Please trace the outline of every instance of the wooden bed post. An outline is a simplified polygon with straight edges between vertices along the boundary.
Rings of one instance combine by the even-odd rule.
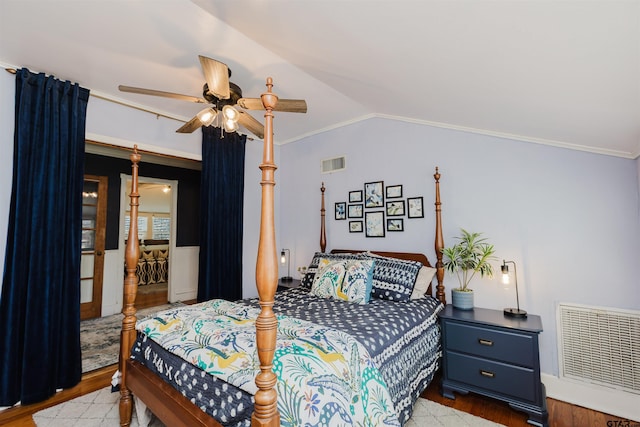
[[[441,211],[440,189],[439,185],[440,175],[438,167],[436,168],[434,176],[435,181],[436,195],[435,202],[436,222],[435,250],[437,259],[436,266],[437,271],[436,275],[438,283],[436,287],[436,298],[444,304],[446,304],[446,297],[443,284],[444,278],[444,269],[442,249],[444,248],[444,242],[442,230]]]
[[[275,241],[274,202],[274,188],[275,184],[274,173],[277,168],[274,163],[273,148],[273,111],[279,98],[272,92],[273,82],[272,78],[268,76],[266,85],[268,89],[261,97],[265,111],[265,134],[263,152],[263,161],[259,167],[262,172],[262,193],[260,233],[256,269],[256,282],[261,310],[256,322],[256,339],[261,372],[257,375],[255,380],[258,390],[255,395],[254,411],[252,415],[252,426],[271,427],[276,427],[280,425],[280,418],[277,408],[277,393],[275,388],[277,377],[272,369],[277,337],[277,319],[273,311],[274,299],[277,283],[277,257]]]
[[[325,253],[326,247],[326,240],[325,217],[325,189],[324,182],[322,182],[321,189],[321,221],[320,242],[320,246],[321,252]]]
[[[121,375],[120,394],[120,426],[125,427],[130,425],[132,410],[132,395],[126,384],[126,362],[129,357],[131,349],[136,337],[135,327],[136,321],[136,313],[135,302],[138,284],[136,269],[139,257],[139,248],[137,222],[139,201],[138,184],[138,164],[141,158],[137,150],[137,145],[134,145],[133,151],[130,157],[132,164],[132,184],[130,196],[130,225],[125,252],[125,262],[127,275],[124,280],[123,305],[122,312],[124,316],[122,321],[121,342],[119,360],[119,370]]]

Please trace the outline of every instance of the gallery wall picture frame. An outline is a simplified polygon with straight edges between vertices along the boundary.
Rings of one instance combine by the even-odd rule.
[[[363,221],[349,221],[349,232],[352,233],[362,233],[363,231]]]
[[[363,191],[361,190],[357,190],[353,191],[349,191],[349,203],[362,203],[363,201]]]
[[[370,212],[365,212],[365,237],[385,237],[384,215],[384,211],[372,211]]]
[[[346,202],[339,202],[335,203],[335,219],[338,220],[346,220]]]
[[[395,185],[391,186],[387,186],[385,189],[385,195],[386,199],[401,198],[402,198],[403,194],[403,186],[401,185]]]
[[[363,205],[361,204],[352,204],[348,205],[348,218],[363,218]]]
[[[383,194],[384,182],[382,181],[376,181],[374,182],[369,182],[364,184],[365,208],[369,208],[382,207],[384,206],[384,192]]]
[[[392,232],[399,232],[404,231],[404,223],[403,219],[399,218],[388,218],[386,223],[386,227],[387,231]]]
[[[386,212],[387,216],[405,216],[405,200],[395,200],[393,201],[386,201]]]
[[[408,212],[408,218],[424,218],[423,201],[423,197],[421,196],[419,197],[407,198]]]

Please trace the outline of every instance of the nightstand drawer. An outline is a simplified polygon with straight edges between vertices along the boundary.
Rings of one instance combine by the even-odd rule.
[[[453,322],[445,322],[444,327],[445,345],[446,349],[506,362],[532,368],[534,367],[537,354],[531,335],[486,327],[479,327]]]
[[[535,383],[540,380],[534,374],[534,370],[479,358],[454,352],[447,352],[446,357],[447,364],[446,369],[449,380],[461,382],[504,395],[533,402],[537,402]]]

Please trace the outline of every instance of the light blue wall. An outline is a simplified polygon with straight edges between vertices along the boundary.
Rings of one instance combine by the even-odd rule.
[[[323,180],[326,186],[327,230],[328,248],[380,249],[423,252],[434,260],[434,168],[440,167],[443,228],[446,246],[453,243],[460,227],[484,233],[496,247],[499,259],[515,260],[518,268],[521,308],[541,316],[545,330],[541,337],[541,363],[544,372],[557,375],[556,304],[562,302],[633,309],[640,308],[640,293],[637,287],[637,264],[640,257],[638,199],[638,165],[636,161],[384,119],[371,119],[283,146],[281,152],[282,164],[281,237],[283,245],[291,248],[296,266],[306,264],[319,246],[320,185]],[[371,238],[348,232],[347,221],[334,221],[334,202],[347,201],[348,191],[362,189],[364,182],[381,180],[390,185],[403,184],[404,197],[425,196],[425,219],[405,219],[405,232],[387,233],[385,238]],[[474,279],[472,286],[476,291],[475,306],[498,309],[515,306],[515,290],[504,290],[498,279],[478,280]],[[320,159],[346,155],[347,171],[324,175],[320,173]],[[446,275],[444,280],[448,290],[457,284],[454,277]],[[493,265],[499,271],[499,261]]]

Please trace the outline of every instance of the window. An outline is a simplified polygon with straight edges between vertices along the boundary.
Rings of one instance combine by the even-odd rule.
[[[166,240],[170,239],[170,217],[155,217],[154,215],[152,223],[153,231],[152,229],[153,239],[166,239]]]
[[[145,239],[147,232],[147,217],[143,216],[138,216],[138,239]],[[129,235],[130,221],[130,217],[128,212],[126,217],[125,215],[125,239],[127,239]]]

